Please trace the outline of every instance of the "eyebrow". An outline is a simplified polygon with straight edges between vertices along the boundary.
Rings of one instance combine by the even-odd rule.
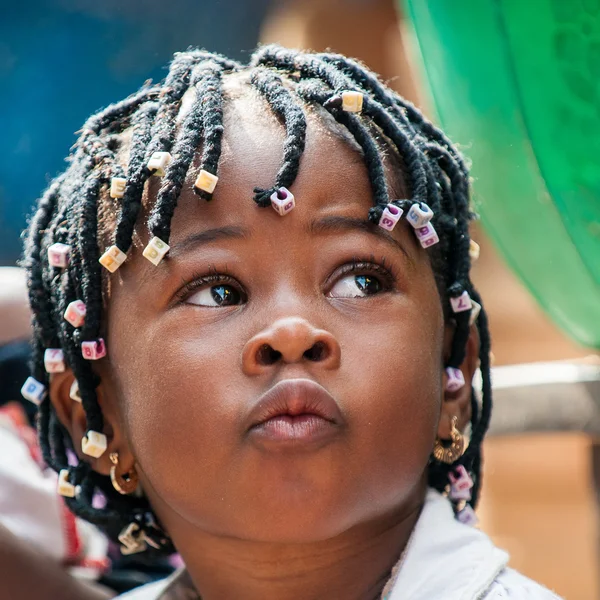
[[[218,240],[231,239],[241,239],[250,237],[249,231],[239,226],[225,226],[195,233],[184,239],[171,247],[169,254],[173,257],[177,257],[198,247]]]
[[[402,253],[412,265],[414,263],[413,259],[409,254],[403,244],[381,228],[368,221],[363,219],[343,216],[328,216],[310,223],[308,229],[310,233],[317,235],[323,233],[351,231],[358,231],[367,233],[378,238]]]

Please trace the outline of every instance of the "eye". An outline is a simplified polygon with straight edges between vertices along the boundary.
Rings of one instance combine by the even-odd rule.
[[[214,285],[209,287],[207,286],[189,296],[186,300],[187,303],[201,306],[216,307],[231,306],[240,304],[242,300],[240,292],[230,285]]]
[[[340,278],[333,286],[328,294],[330,297],[345,298],[353,298],[364,297],[380,293],[385,289],[381,281],[375,276],[371,274],[350,274]]]

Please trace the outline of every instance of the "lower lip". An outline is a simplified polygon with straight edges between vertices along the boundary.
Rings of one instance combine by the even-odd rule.
[[[278,443],[297,443],[323,442],[337,435],[338,427],[332,422],[313,414],[293,415],[279,415],[253,427],[250,431],[251,436],[263,441]]]

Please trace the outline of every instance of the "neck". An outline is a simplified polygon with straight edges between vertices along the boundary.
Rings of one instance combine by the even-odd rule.
[[[347,600],[374,600],[379,598],[395,564],[399,561],[418,518],[423,501],[423,493],[397,512],[357,526],[333,539],[311,544],[275,544],[220,537],[197,531],[190,537],[189,531],[181,537],[170,528],[186,565],[188,572],[203,600],[217,600],[223,598],[243,598],[247,600],[270,600],[340,598]]]

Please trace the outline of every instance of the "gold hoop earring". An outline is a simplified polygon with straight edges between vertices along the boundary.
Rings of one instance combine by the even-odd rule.
[[[445,447],[439,438],[436,439],[433,450],[433,455],[435,459],[446,464],[451,464],[461,457],[465,450],[465,442],[464,437],[460,431],[455,427],[458,419],[454,416],[451,422],[450,445]]]
[[[121,494],[125,495],[134,493],[138,486],[139,479],[134,466],[129,472],[122,474],[117,474],[117,468],[119,460],[119,456],[117,452],[113,452],[108,456],[113,464],[110,470],[110,474],[111,482],[115,490]]]

